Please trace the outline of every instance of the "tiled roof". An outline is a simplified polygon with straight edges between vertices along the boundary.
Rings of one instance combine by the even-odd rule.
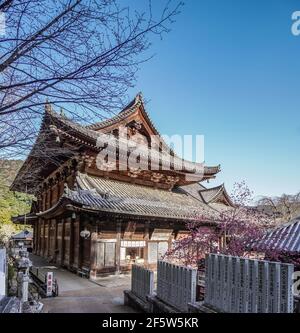
[[[12,237],[11,238],[16,240],[17,239],[26,239],[33,238],[33,233],[31,231],[25,230],[23,231],[22,231],[16,234],[12,235]]]
[[[205,189],[200,192],[201,195],[205,202],[208,203],[212,202],[216,197],[224,188],[224,186],[222,185],[208,189]]]
[[[202,184],[198,183],[192,183],[194,184],[184,185],[177,188],[178,191],[183,192],[188,194],[194,198],[198,200],[199,200],[204,203],[204,201],[200,194],[201,191],[205,189],[206,189]]]
[[[97,128],[97,126],[83,126],[53,111],[50,104],[47,104],[45,108],[45,112],[40,131],[40,133],[30,153],[20,169],[11,187],[12,190],[24,191],[25,185],[26,182],[28,193],[35,193],[36,186],[31,179],[32,175],[32,170],[28,171],[28,167],[33,158],[34,160],[44,159],[44,156],[39,157],[41,149],[40,145],[42,141],[42,151],[46,149],[44,142],[45,138],[43,134],[45,132],[47,138],[49,135],[49,130],[56,134],[74,142],[79,145],[83,145],[91,148],[92,149],[97,149],[96,143],[100,133],[93,129]],[[118,121],[119,117],[126,117],[127,113],[132,111],[142,101],[139,94],[135,100],[135,102],[130,105],[117,116],[111,119],[112,122]],[[184,160],[184,165],[192,170],[195,166],[193,162],[186,161],[179,157],[173,156],[171,163],[176,171],[178,167],[182,167]],[[216,166],[204,166],[204,177],[209,178],[214,177],[220,170],[220,165]],[[145,110],[144,112],[148,122],[154,131],[158,133]],[[37,170],[34,181],[39,181],[40,174],[42,171],[42,167],[41,170]],[[194,174],[199,177],[198,173]],[[193,171],[189,174],[193,175]],[[166,161],[169,161],[168,156]]]
[[[272,231],[267,233],[263,236],[261,240],[255,241],[252,245],[253,248],[260,251],[271,250],[281,251],[293,253],[296,252],[300,252],[300,216],[289,223],[282,226]]]
[[[119,122],[127,117],[136,110],[136,108],[140,105],[142,101],[141,100],[140,94],[138,94],[135,99],[128,104],[123,110],[113,117],[97,123],[86,126],[86,128],[94,130],[98,130],[106,127]]]
[[[84,209],[112,213],[150,217],[167,218],[178,220],[194,220],[198,218],[204,219],[207,222],[212,222],[218,219],[218,212],[207,205],[202,203],[188,195],[183,193],[177,193],[145,186],[128,183],[102,178],[95,177],[85,174],[79,173],[76,178],[76,191],[66,188],[64,193],[57,204],[46,211],[36,214],[39,216],[50,214],[58,208],[62,203],[78,206]]]
[[[202,184],[198,183],[193,183],[195,184],[192,184],[181,186],[179,188],[193,197],[199,200],[204,203],[209,204],[214,204],[218,202],[217,198],[220,198],[223,194],[226,198],[227,203],[228,201],[229,206],[233,206],[233,204],[225,188],[224,184],[221,185],[216,187],[210,188],[205,188]]]
[[[186,194],[181,194],[172,192],[139,185],[95,177],[79,173],[77,177],[77,181],[78,189],[74,191],[72,190],[67,190],[64,197],[69,199],[74,203],[82,205],[86,208],[121,213],[182,219],[194,219],[198,217],[205,217],[209,220],[217,216],[217,212],[208,206],[199,202]]]

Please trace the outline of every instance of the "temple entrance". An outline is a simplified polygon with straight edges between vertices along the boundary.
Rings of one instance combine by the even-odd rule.
[[[101,241],[97,243],[97,254],[96,252],[97,260],[97,267],[100,269],[107,268],[111,268],[115,269],[116,265],[116,241],[114,240],[106,240],[108,241],[101,240]]]
[[[121,240],[120,257],[120,261],[121,265],[128,265],[137,263],[138,264],[143,264],[145,260],[144,253],[145,253],[144,249],[146,244],[145,245],[145,241],[129,241],[123,240],[122,242]]]
[[[168,242],[164,241],[160,242],[152,241],[148,243],[148,263],[151,264],[156,264],[157,262],[157,260],[161,259],[168,249]]]

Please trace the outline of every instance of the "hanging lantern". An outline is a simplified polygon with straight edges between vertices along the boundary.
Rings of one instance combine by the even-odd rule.
[[[90,236],[90,231],[85,228],[85,229],[80,232],[80,236],[85,239],[88,239]]]

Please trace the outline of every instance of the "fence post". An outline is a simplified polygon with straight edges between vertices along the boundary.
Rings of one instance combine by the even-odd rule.
[[[197,271],[197,269],[190,268],[183,266],[176,265],[163,261],[158,261],[157,270],[157,297],[166,303],[172,306],[181,311],[186,312],[188,311],[188,303],[193,303],[196,299]]]
[[[145,302],[147,301],[147,296],[153,294],[154,286],[154,272],[143,267],[138,265],[132,265],[131,286],[131,290],[134,294]]]

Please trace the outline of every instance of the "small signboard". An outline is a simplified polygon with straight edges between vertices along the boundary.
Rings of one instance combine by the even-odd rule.
[[[51,297],[52,296],[53,284],[53,272],[47,272],[46,283],[46,295],[47,297]]]

